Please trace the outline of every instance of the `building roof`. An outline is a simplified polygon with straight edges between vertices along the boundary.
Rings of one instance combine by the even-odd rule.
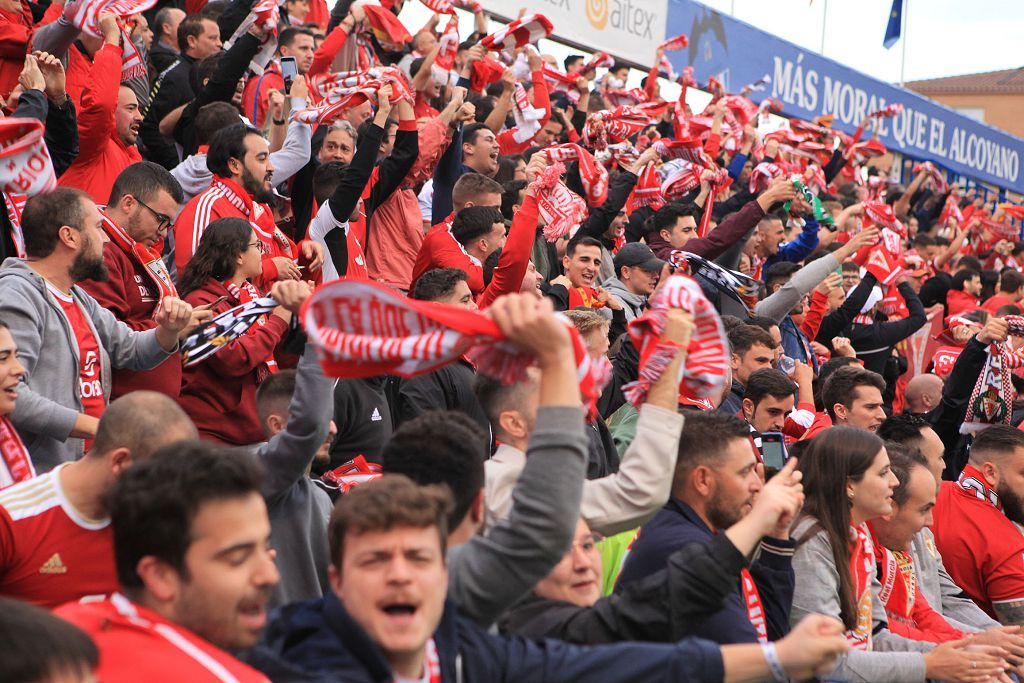
[[[927,95],[936,94],[1024,94],[1024,68],[1003,70],[914,81],[905,84],[908,89]]]

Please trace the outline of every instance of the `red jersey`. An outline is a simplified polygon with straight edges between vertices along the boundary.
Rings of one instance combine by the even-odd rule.
[[[1003,514],[998,496],[987,485],[984,476],[973,466],[967,464],[957,482],[942,482],[933,513],[933,531],[937,547],[946,568],[955,583],[989,615],[996,619],[994,605],[1000,603],[1017,603],[1024,600],[1024,536],[1015,524]]]
[[[0,491],[0,594],[13,597],[45,607],[51,607],[86,596],[107,594],[118,587],[109,520],[86,520],[72,507],[65,496],[60,483],[60,473],[66,465],[62,465],[51,471]]]
[[[936,375],[945,380],[951,372],[963,348],[962,346],[945,345],[936,349],[932,356],[932,372]]]
[[[437,268],[458,268],[464,270],[469,277],[467,283],[474,296],[480,294],[485,288],[483,280],[483,268],[479,260],[468,253],[461,243],[457,241],[450,231],[454,213],[443,222],[431,228],[426,234],[416,258],[412,276],[413,288],[417,279],[429,270]]]
[[[167,681],[266,683],[268,678],[186,629],[135,603],[119,593],[113,593],[104,600],[65,604],[54,611],[56,615],[76,625],[92,637],[100,652],[100,665],[96,672],[98,678],[106,683],[146,681]]]
[[[824,412],[816,412],[810,426],[806,430],[800,438],[800,440],[807,440],[812,438],[829,427],[833,426],[830,416]]]
[[[987,299],[981,306],[983,310],[987,311],[990,315],[994,316],[1001,307],[1008,305],[1019,305],[1019,302],[1012,299],[1004,293],[997,293]]]
[[[48,289],[63,311],[74,334],[79,362],[79,389],[84,413],[99,419],[105,410],[106,404],[101,374],[100,348],[92,327],[82,310],[72,297],[47,284]],[[86,451],[89,445],[87,441]]]

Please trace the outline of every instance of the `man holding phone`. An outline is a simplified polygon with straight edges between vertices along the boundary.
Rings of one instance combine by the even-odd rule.
[[[250,75],[243,93],[243,113],[258,128],[262,129],[265,123],[269,104],[270,92],[274,90],[287,93],[293,80],[307,73],[312,64],[315,48],[314,34],[311,30],[301,27],[290,27],[281,31],[278,40],[278,52],[281,59],[277,62],[271,61],[262,75]],[[284,120],[276,123],[283,124]]]
[[[806,428],[814,418],[813,402],[806,403],[802,402],[794,413],[795,399],[799,386],[781,370],[768,368],[755,371],[749,376],[742,401],[742,416],[750,427],[752,446],[758,459],[766,468],[781,469],[787,457],[783,432],[787,432],[787,422],[791,421],[800,427]],[[805,383],[801,375],[808,375],[810,367],[799,361],[794,370],[801,385]],[[806,388],[809,393],[813,373],[809,375]]]

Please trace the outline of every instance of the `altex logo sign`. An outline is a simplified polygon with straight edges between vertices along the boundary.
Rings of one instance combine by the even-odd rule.
[[[642,39],[654,40],[654,33],[653,26],[656,15],[630,0],[584,0],[587,19],[595,29],[603,30],[608,26],[614,29],[622,31]]]

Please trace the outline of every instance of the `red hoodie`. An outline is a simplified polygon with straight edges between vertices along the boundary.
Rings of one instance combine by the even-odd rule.
[[[263,325],[255,325],[241,337],[229,343],[217,353],[196,365],[184,369],[179,404],[192,419],[203,438],[231,445],[247,445],[261,441],[265,438],[258,414],[255,395],[264,363],[273,357],[274,349],[288,331],[288,324],[277,315],[268,315]],[[229,297],[212,309],[215,316],[239,304],[222,283],[211,278],[201,288],[186,295],[185,300],[193,306],[209,304],[224,296]]]
[[[78,116],[80,154],[58,181],[59,185],[78,188],[88,193],[96,203],[105,204],[116,177],[127,166],[142,160],[139,150],[133,145],[126,145],[118,136],[115,123],[115,111],[117,107],[122,64],[121,47],[105,43],[96,53],[82,97],[82,104]]]

